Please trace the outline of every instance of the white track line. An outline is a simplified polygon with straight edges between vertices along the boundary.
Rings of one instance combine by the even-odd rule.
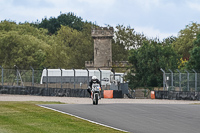
[[[128,132],[128,131],[117,128],[103,124],[97,122],[87,119],[74,115],[66,112],[60,111],[59,110],[48,107],[42,105],[38,105],[38,106],[48,109],[59,112],[65,114],[75,117],[80,119],[85,120],[92,123],[107,127],[117,130],[124,132]]]

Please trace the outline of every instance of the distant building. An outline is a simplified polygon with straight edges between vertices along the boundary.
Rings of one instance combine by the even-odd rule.
[[[114,35],[114,31],[113,27],[108,28],[106,27],[100,27],[98,28],[92,29],[92,34],[91,34],[94,40],[94,61],[86,61],[85,63],[85,67],[89,69],[99,69],[97,68],[104,69],[111,69],[112,65],[112,39]]]

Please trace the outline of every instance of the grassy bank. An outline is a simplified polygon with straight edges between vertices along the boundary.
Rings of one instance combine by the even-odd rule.
[[[58,104],[60,103],[52,102],[1,102],[0,100],[0,133],[84,133],[82,132],[89,133],[114,133],[121,132],[109,128],[90,123],[86,121],[60,113],[50,110],[42,108],[36,105],[37,104]]]

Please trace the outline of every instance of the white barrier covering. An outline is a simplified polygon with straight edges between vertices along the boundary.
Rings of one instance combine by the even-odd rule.
[[[110,71],[112,70],[101,70],[102,74],[102,78],[101,81],[102,85],[111,84],[109,83],[113,81],[113,72]],[[48,73],[48,77],[56,76],[60,77],[61,75],[61,70],[59,69],[48,69]],[[75,77],[88,76],[88,71],[84,69],[75,69]],[[71,77],[74,76],[74,70],[72,69],[62,69],[62,76],[67,76]],[[100,71],[98,70],[89,70],[89,77],[96,76],[100,81]],[[124,74],[122,73],[115,73],[118,75],[120,74],[121,76],[115,76],[115,80],[118,81],[123,82],[123,78]],[[42,81],[44,76],[47,76],[46,73],[46,69],[43,69],[43,70],[40,83],[41,84],[44,82]]]

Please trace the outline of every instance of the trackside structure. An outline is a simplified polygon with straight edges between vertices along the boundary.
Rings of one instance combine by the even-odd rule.
[[[96,76],[101,82],[101,84],[105,86],[106,85],[110,85],[112,81],[113,82],[116,81],[122,83],[123,83],[123,79],[124,75],[123,73],[118,73],[112,74],[114,73],[110,71],[112,70],[94,70],[72,69],[44,69],[42,73],[40,84],[44,84],[48,82],[49,83],[61,83],[59,82],[66,83],[73,83],[71,82],[86,84],[91,80],[92,76]]]

